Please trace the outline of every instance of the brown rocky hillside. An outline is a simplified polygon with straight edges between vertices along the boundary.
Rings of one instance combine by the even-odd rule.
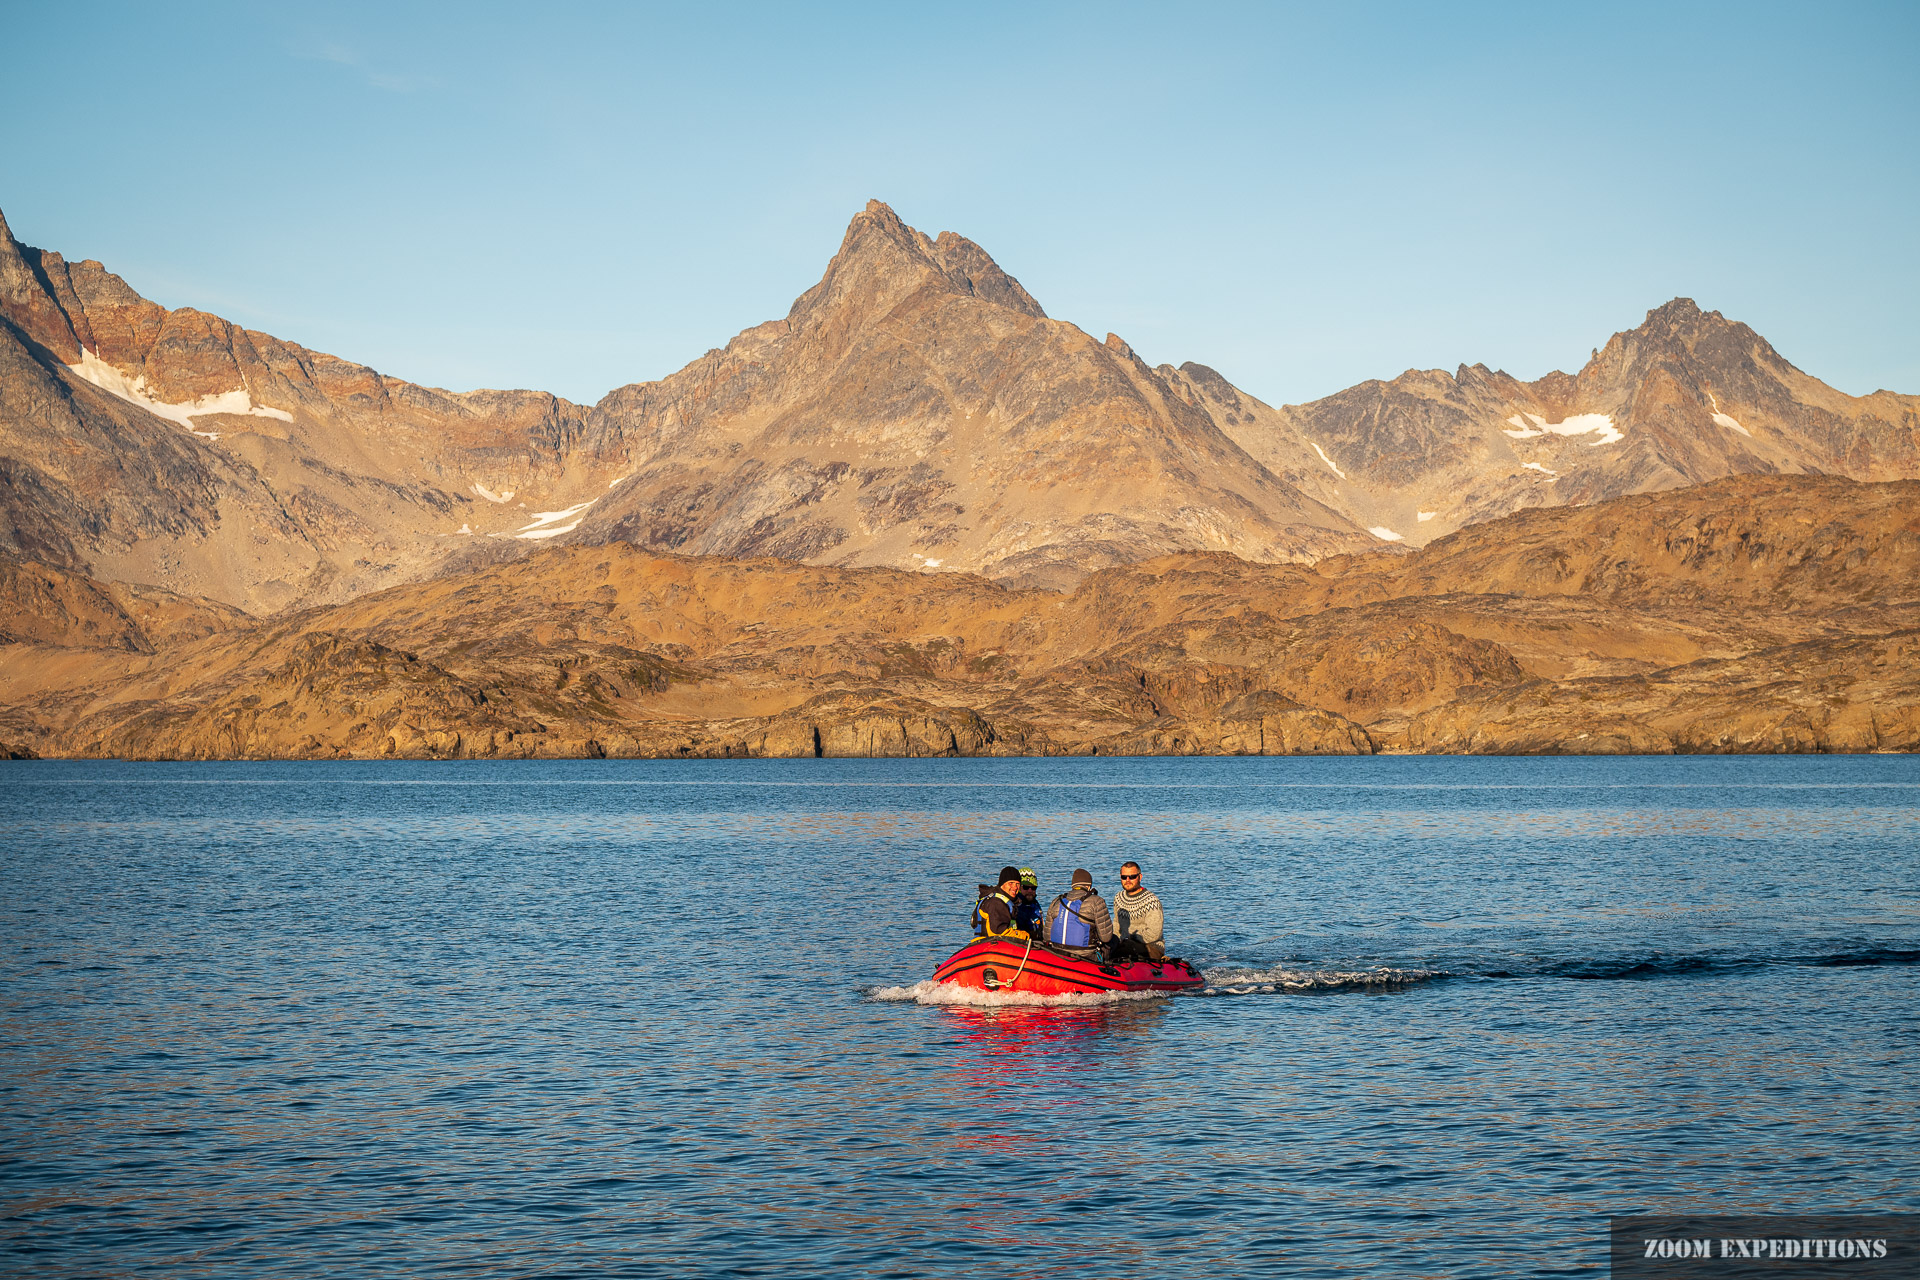
[[[21,246],[0,218],[0,549],[111,581],[148,583],[261,612],[305,603],[337,600],[501,550],[475,534],[517,530],[531,522],[524,505],[577,482],[566,469],[585,411],[538,392],[446,392],[420,387],[191,309],[168,310],[142,297],[96,261],[66,262],[59,254]]]
[[[162,592],[103,584],[73,570],[13,561],[0,580],[0,747],[55,754],[185,757],[435,757],[1512,751],[1912,750],[1920,747],[1920,482],[1856,483],[1832,477],[1762,476],[1572,508],[1537,508],[1468,528],[1414,553],[1327,557],[1312,565],[1255,563],[1217,552],[1177,554],[1096,571],[1067,594],[953,574],[657,553],[624,544],[567,546],[264,621]]]

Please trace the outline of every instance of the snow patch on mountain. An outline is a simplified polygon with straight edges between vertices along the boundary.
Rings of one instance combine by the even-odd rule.
[[[1568,437],[1596,433],[1601,437],[1588,443],[1595,446],[1615,443],[1623,439],[1625,434],[1615,426],[1609,414],[1580,414],[1571,416],[1559,423],[1548,423],[1539,414],[1512,415],[1506,421],[1518,430],[1503,431],[1512,439],[1530,439],[1550,434]]]
[[[511,536],[520,539],[546,539],[572,531],[581,523],[579,516],[595,503],[596,499],[590,500],[559,511],[533,513],[532,522]],[[562,521],[572,521],[562,526],[558,524]]]
[[[1403,541],[1403,535],[1389,528],[1376,526],[1369,528],[1368,532],[1383,540],[1393,542]]]
[[[1346,473],[1336,466],[1321,447],[1316,443],[1309,441],[1312,447],[1322,460],[1337,476],[1343,480],[1347,479]]]
[[[525,531],[509,535],[519,539],[534,540],[552,538],[572,531],[578,527],[579,520],[562,526]]]
[[[1717,425],[1740,433],[1745,436],[1752,437],[1752,433],[1735,419],[1731,416],[1718,410],[1717,397],[1710,389],[1707,393],[1712,407],[1711,420]]]
[[[198,430],[192,421],[195,417],[216,414],[256,416],[291,422],[291,414],[278,409],[255,405],[246,389],[199,397],[194,401],[171,403],[158,400],[148,390],[144,374],[130,380],[125,372],[106,362],[94,352],[82,347],[80,362],[67,367],[77,376],[106,392],[205,438],[218,439],[219,433]]]

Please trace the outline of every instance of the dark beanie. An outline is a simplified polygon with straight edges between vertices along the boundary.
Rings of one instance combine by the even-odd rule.
[[[1007,866],[1002,868],[995,884],[1003,884],[1010,880],[1018,882],[1021,878],[1019,868]]]
[[[1084,884],[1090,888],[1094,885],[1090,874],[1084,867],[1076,870],[1072,873],[1071,884]]]

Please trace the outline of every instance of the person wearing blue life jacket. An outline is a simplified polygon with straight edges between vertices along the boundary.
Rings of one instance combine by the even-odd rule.
[[[1037,876],[1032,868],[1019,868],[1021,890],[1014,900],[1014,916],[1016,925],[1034,938],[1042,937],[1044,921],[1043,909],[1037,898]]]
[[[1045,937],[1049,946],[1072,952],[1090,954],[1095,948],[1113,942],[1114,930],[1109,907],[1094,888],[1090,872],[1083,868],[1074,870],[1069,891],[1055,898],[1048,908],[1045,917]]]
[[[1002,867],[997,885],[981,885],[972,917],[974,937],[1009,937],[1022,940],[1030,939],[1030,934],[1018,927],[1015,918],[1015,902],[1021,890],[1021,873],[1016,867]]]

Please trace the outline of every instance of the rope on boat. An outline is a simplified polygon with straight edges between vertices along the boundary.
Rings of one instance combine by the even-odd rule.
[[[1030,935],[1027,940],[1026,950],[1023,954],[1023,958],[1020,966],[1013,978],[1008,980],[1006,986],[1011,987],[1016,983],[1019,976],[1024,972],[1024,968],[1034,943]]]

